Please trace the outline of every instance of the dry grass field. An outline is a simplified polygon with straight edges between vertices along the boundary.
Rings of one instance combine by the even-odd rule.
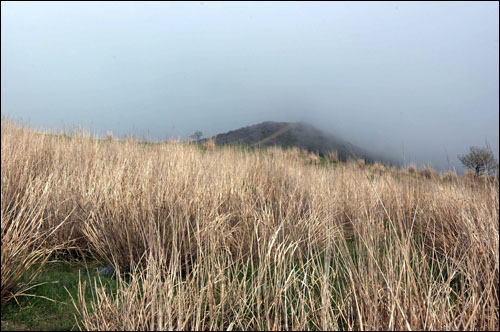
[[[74,132],[70,136],[42,134],[3,119],[1,126],[1,224],[2,304],[28,291],[34,281],[19,281],[32,265],[43,271],[45,261],[54,250],[65,250],[73,257],[90,255],[115,266],[117,290],[111,293],[95,279],[87,280],[82,276],[74,306],[78,310],[79,328],[87,330],[473,330],[499,330],[499,195],[498,178],[477,178],[447,173],[443,176],[430,169],[401,169],[355,162],[340,163],[334,157],[324,162],[310,162],[311,157],[296,149],[285,150],[274,148],[264,151],[247,151],[241,148],[219,148],[172,142],[153,144],[135,140],[97,139],[83,132]]]

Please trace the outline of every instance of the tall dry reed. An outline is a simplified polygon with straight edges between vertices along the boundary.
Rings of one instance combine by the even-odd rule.
[[[424,180],[404,172],[380,171],[375,177],[371,168],[349,163],[326,166],[307,165],[296,150],[271,149],[266,152],[230,148],[209,150],[179,143],[141,144],[133,139],[100,141],[81,133],[75,133],[69,138],[36,134],[30,130],[2,124],[2,199],[11,199],[16,191],[27,192],[28,184],[37,181],[48,183],[43,211],[43,227],[50,229],[67,220],[54,234],[52,242],[71,241],[80,248],[106,260],[125,275],[118,274],[119,292],[110,295],[97,281],[82,282],[75,304],[82,318],[81,328],[93,330],[132,329],[205,329],[276,330],[291,329],[396,330],[423,329],[498,329],[498,283],[499,279],[498,234],[498,185],[491,182],[473,185],[466,181],[445,182],[433,177]],[[96,289],[96,302],[86,303],[84,293]],[[3,182],[20,183],[20,188],[3,190]]]
[[[49,226],[52,216],[50,211],[54,208],[54,202],[50,201],[49,197],[55,183],[55,178],[49,173],[45,172],[42,158],[38,158],[33,154],[20,157],[31,143],[35,144],[40,143],[39,137],[32,132],[16,127],[13,123],[2,121],[1,134],[1,229],[2,233],[1,244],[1,303],[24,294],[31,288],[35,286],[34,281],[41,271],[53,251],[59,249],[68,247],[68,241],[49,241],[64,223],[67,217],[58,221],[55,225]],[[39,149],[43,144],[36,146],[30,146],[31,149]]]

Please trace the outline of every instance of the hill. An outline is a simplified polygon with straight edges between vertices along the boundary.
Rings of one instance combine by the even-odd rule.
[[[321,156],[325,155],[328,151],[337,151],[340,159],[344,161],[350,157],[355,158],[363,158],[368,162],[378,161],[388,163],[384,158],[378,158],[371,153],[363,149],[341,139],[331,134],[323,132],[309,124],[302,122],[293,123],[287,122],[277,122],[268,121],[219,134],[214,137],[216,145],[236,145],[256,147],[279,146],[285,148],[296,147],[317,153]],[[204,139],[199,142],[204,142],[208,139]]]

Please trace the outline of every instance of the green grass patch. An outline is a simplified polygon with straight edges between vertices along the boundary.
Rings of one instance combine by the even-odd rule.
[[[41,273],[35,280],[35,284],[43,284],[28,291],[29,296],[23,296],[13,299],[2,305],[1,314],[1,330],[35,330],[39,331],[48,330],[79,330],[74,317],[77,312],[72,303],[71,297],[77,301],[79,274],[82,281],[89,280],[93,281],[97,275],[96,269],[104,265],[96,261],[87,262],[87,264],[80,262],[50,261],[44,267]],[[112,277],[100,276],[102,283],[111,291],[116,291],[116,283]],[[87,304],[92,302],[92,292],[87,288],[86,294]]]

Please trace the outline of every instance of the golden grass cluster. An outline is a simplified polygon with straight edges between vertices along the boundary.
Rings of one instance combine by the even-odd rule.
[[[373,171],[379,174],[381,174],[385,172],[386,171],[386,167],[378,162],[374,162],[372,166],[371,167]]]
[[[443,176],[443,180],[450,182],[454,182],[458,181],[458,177],[456,173],[457,172],[451,171],[446,171]]]
[[[204,142],[203,145],[205,148],[206,149],[210,151],[214,151],[216,147],[215,140],[214,138],[211,138]]]
[[[432,179],[436,177],[437,175],[437,174],[432,167],[427,166],[422,168],[419,171],[419,175],[426,179]]]
[[[79,298],[74,301],[81,319],[81,328],[92,330],[201,330],[230,329],[244,330],[339,329],[345,330],[498,329],[499,235],[498,182],[443,181],[436,177],[426,180],[411,175],[406,171],[387,171],[381,164],[371,168],[352,163],[335,163],[319,166],[303,157],[299,149],[256,151],[237,149],[202,149],[194,145],[171,142],[159,144],[141,144],[133,140],[98,140],[78,131],[69,137],[41,134],[2,120],[1,138],[2,295],[15,289],[15,280],[4,270],[27,266],[34,260],[41,260],[56,246],[68,243],[109,262],[123,274],[116,275],[120,291],[111,295],[94,280],[95,302],[86,303],[84,293],[90,291],[86,281],[81,281]],[[33,248],[46,250],[24,264],[22,257]]]

